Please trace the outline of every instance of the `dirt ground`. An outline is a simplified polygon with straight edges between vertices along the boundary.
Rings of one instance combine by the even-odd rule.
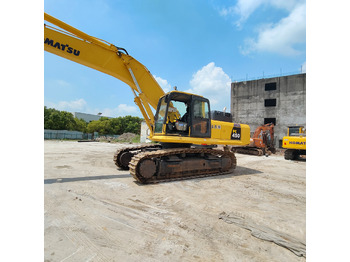
[[[299,257],[289,250],[274,243],[254,237],[249,230],[223,221],[218,216],[223,212],[244,218],[248,218],[255,223],[292,236],[305,243],[306,239],[306,161],[287,161],[280,155],[261,157],[237,154],[237,168],[230,174],[219,176],[150,185],[141,185],[136,183],[128,171],[118,170],[113,161],[114,152],[124,144],[89,142],[83,143],[67,141],[45,141],[44,201],[44,251],[45,261],[200,261],[305,261],[305,257]]]

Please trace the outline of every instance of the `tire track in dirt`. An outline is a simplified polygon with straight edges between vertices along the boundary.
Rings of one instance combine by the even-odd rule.
[[[96,197],[90,194],[74,192],[72,190],[73,197],[75,196],[84,201],[79,201],[79,204],[88,201],[90,202],[84,206],[90,206],[96,204],[101,206],[104,208],[97,208],[101,211],[95,215],[114,222],[123,228],[123,230],[128,229],[132,232],[136,231],[142,234],[145,234],[154,239],[161,235],[167,234],[167,229],[165,225],[169,220],[174,221],[175,213],[146,204],[139,200],[127,199],[121,203],[108,199],[105,197]],[[91,223],[105,235],[106,231],[102,226],[95,223],[93,217],[85,211],[83,206],[75,205],[77,206],[72,207],[78,214]],[[123,245],[123,241],[119,241],[119,245]],[[126,203],[130,201],[132,203]],[[116,239],[113,236],[112,239]]]
[[[69,258],[73,258],[77,261],[81,259],[86,259],[86,256],[89,255],[89,257],[97,255],[97,261],[111,261],[111,257],[105,256],[101,249],[96,245],[86,236],[85,232],[83,232],[78,228],[74,226],[69,226],[71,223],[71,221],[64,217],[60,217],[59,221],[56,219],[52,224],[61,230],[58,230],[63,233],[67,239],[69,239],[77,249],[77,250],[62,260],[63,261]]]

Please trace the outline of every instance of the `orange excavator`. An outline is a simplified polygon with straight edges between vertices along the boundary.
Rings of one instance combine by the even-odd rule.
[[[231,151],[238,153],[244,154],[255,155],[259,156],[266,155],[275,154],[276,150],[274,146],[274,125],[273,123],[269,123],[258,127],[255,131],[253,136],[250,139],[250,144],[246,146],[232,146]]]

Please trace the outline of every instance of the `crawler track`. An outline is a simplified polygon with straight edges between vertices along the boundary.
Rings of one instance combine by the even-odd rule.
[[[161,147],[160,145],[154,144],[156,145],[152,145],[146,144],[148,145],[141,145],[132,147],[128,147],[122,148],[115,153],[114,156],[113,161],[115,162],[116,166],[124,170],[128,170],[129,168],[128,164],[133,156],[145,150],[156,149]]]
[[[193,148],[175,148],[171,149],[162,149],[151,152],[142,152],[133,156],[129,165],[131,175],[139,182],[143,184],[164,182],[177,180],[181,180],[195,178],[225,174],[231,172],[236,166],[236,158],[233,152],[213,149]]]
[[[237,153],[251,155],[259,156],[275,154],[276,153],[276,149],[272,147],[266,148],[248,147],[232,147],[231,150],[232,152]]]
[[[264,154],[263,150],[258,148],[242,147],[233,147],[232,150],[232,152],[236,152],[236,153],[252,155],[261,156]]]

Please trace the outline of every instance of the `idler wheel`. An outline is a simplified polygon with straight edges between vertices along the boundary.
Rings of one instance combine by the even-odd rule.
[[[139,164],[139,172],[142,177],[147,178],[151,178],[156,172],[156,166],[155,162],[149,159],[147,159],[143,161]]]
[[[133,157],[133,154],[129,152],[125,152],[121,154],[119,159],[120,165],[121,163],[121,168],[125,170],[128,170],[129,168],[128,166],[130,162],[132,157]]]

